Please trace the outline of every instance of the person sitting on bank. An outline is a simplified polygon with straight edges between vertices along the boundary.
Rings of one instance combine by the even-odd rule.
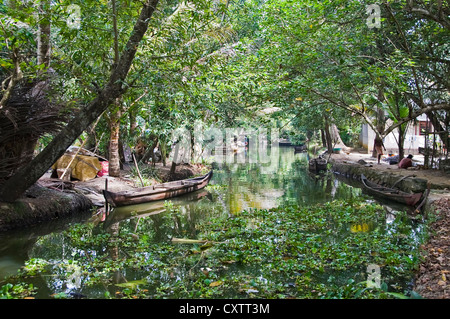
[[[412,161],[413,155],[409,154],[407,157],[402,159],[398,165],[399,168],[408,169],[406,168],[412,167]]]

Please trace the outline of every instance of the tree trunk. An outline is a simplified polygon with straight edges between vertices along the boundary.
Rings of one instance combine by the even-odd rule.
[[[333,145],[333,148],[340,148],[344,150],[348,148],[342,140],[342,139],[340,135],[338,127],[333,123],[330,126],[330,134]]]
[[[405,132],[406,130],[404,126],[402,125],[398,127],[398,136],[399,140],[398,141],[399,161],[404,158],[404,146]]]
[[[166,166],[167,150],[167,148],[165,138],[161,138],[160,136],[160,145],[161,157],[164,168]]]
[[[88,126],[96,120],[108,107],[114,100],[122,95],[126,90],[124,83],[129,71],[139,45],[148,28],[149,21],[156,9],[159,0],[147,0],[143,6],[139,17],[135,25],[117,66],[112,72],[108,81],[97,97],[84,108],[80,110],[66,126],[55,137],[44,150],[3,184],[0,190],[0,201],[8,202],[12,202],[16,200],[46,172],[57,159],[63,155],[66,150]]]
[[[169,173],[169,177],[172,178],[172,177],[175,172],[178,159],[179,144],[177,143],[175,146],[174,155],[174,159],[173,157],[171,168]]]
[[[327,147],[327,144],[325,130],[323,129],[320,130],[321,134],[321,138],[322,144],[323,147]]]
[[[329,154],[331,154],[333,150],[332,139],[330,131],[329,119],[328,119],[327,116],[324,117],[325,121],[325,130],[324,128],[325,133],[325,137],[327,149]]]
[[[448,131],[447,132],[446,127],[442,126],[438,118],[434,113],[435,112],[427,112],[426,114],[427,116],[434,128],[434,131],[437,131],[445,149],[449,149],[450,145],[450,135]],[[445,118],[444,121],[448,121],[448,118]],[[447,117],[450,117],[449,113],[447,113]]]
[[[120,126],[120,120],[121,116],[120,105],[118,110],[112,110],[110,117],[110,130],[109,153],[109,175],[113,177],[120,177],[120,157],[119,148]]]
[[[384,132],[385,124],[384,112],[383,109],[379,108],[377,110],[377,114],[376,127],[377,131],[374,133],[380,136],[380,139],[382,139],[381,132]],[[373,157],[377,158],[377,153],[374,146],[372,156]],[[380,92],[379,95],[381,94]]]
[[[40,19],[38,27],[37,44],[37,65],[44,64],[46,69],[48,68],[50,63],[50,37],[51,31],[50,16],[50,0],[41,0],[39,7],[39,19]]]
[[[121,107],[120,102],[120,98],[117,98],[112,108],[110,116],[110,131],[109,154],[109,175],[113,177],[120,177],[120,158],[119,147],[120,129]],[[116,0],[112,0],[113,25],[114,41],[114,60],[113,69],[117,66],[119,59],[117,19],[117,15]]]
[[[129,136],[132,137],[133,137],[136,131],[137,127],[136,115],[136,111],[134,109],[130,109],[128,110],[129,116],[129,120],[130,124],[129,129]]]

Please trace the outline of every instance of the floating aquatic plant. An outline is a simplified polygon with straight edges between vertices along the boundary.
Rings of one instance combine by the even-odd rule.
[[[53,286],[56,292],[70,296],[70,281],[81,284],[80,291],[103,290],[91,298],[310,298],[392,298],[409,294],[406,285],[418,263],[418,249],[421,239],[414,224],[401,213],[394,221],[388,223],[382,206],[357,198],[350,201],[337,201],[304,207],[289,205],[271,209],[253,209],[244,211],[233,217],[219,216],[197,221],[195,231],[183,232],[188,216],[169,203],[164,214],[129,220],[106,230],[101,225],[76,225],[61,235],[67,259],[72,264],[77,266],[77,272],[69,271],[67,264],[53,263],[38,258],[40,267],[27,267],[28,275],[35,276],[46,271],[57,275],[57,279],[50,276],[45,276],[49,286]],[[379,270],[379,281],[378,285],[367,285],[370,275],[367,270],[369,266]]]

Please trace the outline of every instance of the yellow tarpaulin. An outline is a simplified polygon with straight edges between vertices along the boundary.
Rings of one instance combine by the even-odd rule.
[[[70,165],[71,173],[72,177],[81,181],[84,181],[92,179],[96,177],[98,172],[103,168],[100,162],[97,157],[80,155],[77,155],[76,157]],[[73,160],[74,155],[66,154],[61,157],[51,168],[58,170],[58,169],[65,170],[69,164]]]

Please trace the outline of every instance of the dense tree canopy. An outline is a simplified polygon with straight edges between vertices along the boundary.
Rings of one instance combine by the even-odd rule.
[[[324,118],[332,118],[337,108],[345,109],[349,114],[361,116],[373,129],[383,136],[424,113],[439,120],[443,128],[448,121],[448,77],[449,73],[448,46],[449,41],[448,18],[448,5],[416,2],[385,1],[379,5],[379,27],[371,27],[373,17],[365,10],[371,5],[371,1],[328,1],[319,3],[315,1],[267,1],[264,9],[261,35],[266,43],[260,51],[269,70],[273,86],[273,96],[279,97],[285,108],[310,114],[312,109],[319,107]],[[385,126],[376,115],[380,109],[394,121],[391,125]],[[429,9],[434,11],[434,19],[427,13]]]
[[[406,124],[424,113],[433,124],[448,150],[449,140],[449,4],[445,1],[384,0],[376,4],[369,0],[339,0],[315,1],[306,0],[190,1],[77,0],[33,1],[8,0],[0,4],[0,156],[0,199],[12,202],[51,166],[58,157],[80,136],[118,166],[119,144],[134,146],[141,140],[151,149],[157,145],[166,156],[172,144],[171,131],[182,126],[192,132],[195,121],[219,127],[277,127],[302,142],[315,131],[326,130],[334,125],[351,134],[363,120],[382,137],[391,132],[403,134]]]

